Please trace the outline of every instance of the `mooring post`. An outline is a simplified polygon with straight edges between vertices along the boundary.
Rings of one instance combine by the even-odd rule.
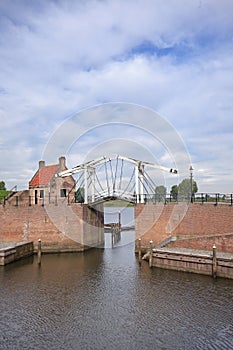
[[[141,238],[139,238],[138,241],[138,254],[139,264],[141,264],[142,259],[141,244]]]
[[[37,253],[38,261],[38,265],[42,264],[41,263],[41,239],[38,239],[38,248]]]
[[[121,228],[121,212],[119,209],[118,216],[118,225],[120,231]]]
[[[212,274],[213,278],[216,278],[217,276],[217,261],[216,250],[216,246],[214,243],[213,248],[213,255],[212,270]]]
[[[112,224],[111,228],[112,242],[112,248],[114,245],[114,224]]]
[[[152,265],[152,256],[153,250],[152,246],[153,242],[154,241],[150,240],[150,246],[149,261],[149,266],[151,269]]]

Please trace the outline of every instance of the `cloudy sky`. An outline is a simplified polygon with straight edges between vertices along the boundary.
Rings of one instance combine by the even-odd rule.
[[[194,169],[194,176],[197,181],[200,192],[216,192],[229,193],[233,191],[233,6],[232,0],[82,0],[78,1],[60,0],[0,0],[0,119],[1,123],[0,142],[1,161],[0,179],[5,181],[8,189],[17,184],[19,189],[28,187],[28,182],[37,168],[37,162],[48,154],[44,151],[55,133],[81,112],[83,118],[75,117],[84,133],[76,148],[74,139],[65,153],[69,167],[86,158],[91,149],[103,149],[104,144],[109,149],[111,142],[115,144],[116,134],[131,146],[125,148],[119,140],[120,151],[126,155],[137,138],[135,153],[139,154],[138,144],[150,151],[150,140],[141,130],[133,130],[134,120],[132,114],[128,130],[122,123],[115,128],[112,122],[118,122],[117,116],[113,119],[104,113],[96,113],[95,128],[86,129],[84,111],[99,105],[119,102],[143,106],[160,114],[184,143]],[[152,153],[157,163],[164,164],[165,153],[158,148],[158,154]],[[57,163],[57,154],[55,159],[45,159],[46,162]],[[145,127],[149,127],[145,116]],[[98,127],[105,124],[104,129]]]

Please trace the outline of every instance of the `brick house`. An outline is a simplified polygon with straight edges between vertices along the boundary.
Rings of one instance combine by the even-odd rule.
[[[29,196],[31,205],[41,205],[53,203],[58,205],[58,202],[65,201],[69,202],[73,201],[75,194],[75,181],[73,177],[69,176],[64,178],[56,177],[56,174],[62,171],[67,170],[66,164],[66,160],[64,156],[59,158],[59,163],[52,165],[45,165],[45,161],[39,161],[39,167],[35,174],[29,182]]]

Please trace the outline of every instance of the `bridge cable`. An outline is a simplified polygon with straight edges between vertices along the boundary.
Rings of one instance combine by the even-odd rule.
[[[144,176],[144,180],[143,187],[146,193],[144,193],[150,196],[152,195],[152,197],[155,193],[155,188],[156,186],[149,176],[148,173],[147,174],[144,170],[144,174],[148,176],[150,178],[151,182],[150,183],[146,176]],[[152,183],[155,187],[153,188],[151,184],[152,181]],[[149,187],[150,193],[149,192],[147,188],[148,186],[148,189]],[[142,183],[141,179],[138,180]],[[147,186],[147,187],[146,188],[146,184]]]
[[[120,174],[120,180],[118,189],[120,190],[121,188],[123,173],[123,164],[124,160],[122,159],[121,169]]]
[[[123,192],[123,194],[126,193],[127,190],[129,186],[132,182],[133,178],[135,174],[135,167],[133,171],[133,172],[129,181]]]
[[[79,185],[78,190],[80,188],[81,189],[84,183],[84,172],[81,172],[79,177],[78,178],[76,182],[76,186],[78,184],[82,177],[83,177],[83,179],[81,183]]]
[[[105,164],[105,173],[107,186],[108,190],[108,194],[110,195],[110,193],[109,183],[107,169],[106,160],[104,164]]]
[[[116,166],[115,171],[115,176],[113,186],[113,193],[115,193],[116,178],[117,176],[118,165],[118,161],[119,157],[117,156]]]
[[[132,186],[129,191],[129,192],[133,192],[134,194],[133,190],[134,192],[135,186],[135,182],[136,181],[132,182]],[[135,175],[135,171],[134,169],[134,173]]]
[[[72,191],[76,188],[77,183],[79,179],[79,177],[77,181],[76,180],[74,184],[68,192],[68,195],[65,199],[64,197],[63,203],[65,201],[68,196],[68,200],[69,198],[69,196]],[[71,202],[74,203],[75,201],[75,197],[74,195],[74,200],[73,198]]]
[[[82,175],[82,173],[81,173],[77,180],[76,180],[74,184],[71,188],[68,193],[68,199],[70,194],[74,189],[75,189],[78,182]],[[71,203],[74,203],[75,201],[75,196],[74,194],[74,198]],[[75,192],[76,194],[76,191]]]
[[[155,191],[156,185],[152,179],[151,179],[150,175],[146,172],[145,173],[146,175],[150,181],[150,185],[152,189],[152,193],[156,192]],[[151,185],[151,184],[154,186],[153,188]]]
[[[111,173],[112,185],[114,188],[114,183],[113,172],[111,158],[109,161]]]
[[[91,175],[88,171],[88,175],[89,175],[87,179],[88,185],[88,189],[89,189],[92,183],[91,176]],[[88,183],[88,181],[89,181],[89,182]]]
[[[97,174],[97,172],[95,173],[96,179],[102,191],[104,192],[104,188],[102,186]]]
[[[76,184],[77,184],[79,180],[83,177],[82,181],[79,185],[79,189],[85,188],[84,187],[84,180],[85,182],[84,176],[84,172],[82,172],[79,178],[76,182]]]
[[[99,191],[95,185],[94,183],[95,194],[96,192],[99,196],[101,199],[103,196],[104,190],[102,186],[100,184],[101,190],[102,188],[102,193],[100,192]]]
[[[76,182],[76,186],[80,180],[83,175],[84,177],[84,172],[81,172]]]
[[[144,176],[144,180],[142,183],[142,181],[139,177],[139,182],[143,184],[143,186],[144,190],[148,193],[146,194],[150,194],[148,190],[149,187],[150,192],[151,190],[153,194],[154,192],[154,190],[151,185],[147,178]],[[147,188],[146,186],[147,184]]]

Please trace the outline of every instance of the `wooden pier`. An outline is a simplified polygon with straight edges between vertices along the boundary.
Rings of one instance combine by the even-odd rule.
[[[222,277],[226,278],[233,279],[233,254],[218,252],[217,253],[215,244],[212,251],[206,251],[181,248],[152,248],[152,243],[150,249],[146,255],[146,258],[149,258],[150,267],[170,269],[175,270],[195,273],[208,275],[214,278],[218,277]],[[140,242],[137,244],[140,245]]]

